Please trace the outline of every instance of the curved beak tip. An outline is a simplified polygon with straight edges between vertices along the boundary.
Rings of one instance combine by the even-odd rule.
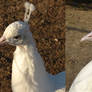
[[[80,42],[82,42],[86,39],[83,38],[81,38]]]
[[[0,39],[0,45],[3,45],[5,43],[6,39],[3,35]]]
[[[85,40],[90,40],[91,37],[87,35],[88,36],[83,36],[85,37],[81,38],[80,42],[87,41]]]
[[[80,42],[87,41],[85,40],[90,41],[92,41],[92,32],[89,33],[85,36],[82,38],[81,38]]]

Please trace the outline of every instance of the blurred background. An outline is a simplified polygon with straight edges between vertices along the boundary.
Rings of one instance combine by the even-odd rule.
[[[32,33],[33,33],[33,36],[36,41],[37,47],[40,53],[44,60],[44,62],[47,72],[52,73],[50,74],[54,74],[53,75],[65,70],[65,9],[64,0],[28,0],[26,1],[30,1],[29,2],[34,4],[36,8],[36,10],[32,13],[29,24],[30,24]],[[2,35],[6,27],[11,23],[18,20],[23,20],[25,11],[24,6],[24,4],[26,0],[6,0],[0,0],[0,36]],[[2,47],[0,45],[0,92],[11,92],[11,79],[12,65],[13,53],[15,49],[15,47],[7,45],[6,45]]]
[[[92,42],[82,42],[81,44],[80,40],[83,36],[92,31],[92,0],[66,0],[66,28],[67,29],[66,32],[65,43],[66,51],[65,50],[66,54],[65,53],[66,57],[66,92],[68,92],[69,89],[72,83],[76,76],[79,72],[86,64],[92,60]]]

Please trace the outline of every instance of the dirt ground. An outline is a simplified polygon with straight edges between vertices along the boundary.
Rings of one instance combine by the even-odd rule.
[[[81,69],[91,60],[92,60],[92,42],[82,42],[81,44],[80,40],[82,37],[91,31],[92,31],[92,11],[91,9],[87,7],[83,8],[84,7],[80,8],[82,7],[78,8],[73,6],[74,7],[70,6],[66,6],[66,29],[67,27],[66,34],[66,45],[65,43],[66,49],[66,84],[67,92],[68,92],[68,90],[72,82]]]
[[[65,68],[65,12],[64,3],[63,5],[64,0],[31,0],[27,0],[28,1],[32,2],[36,7],[36,10],[32,13],[30,21],[31,30],[36,41],[37,47],[42,57],[44,58],[45,62],[46,70],[51,73],[54,74],[59,73],[59,72],[64,70]],[[0,36],[2,35],[6,27],[11,23],[17,20],[23,20],[24,14],[24,3],[26,0],[11,0],[0,0]],[[1,47],[0,48],[0,92],[11,92],[11,78],[12,66],[13,52],[15,49],[16,48],[8,45],[5,46]]]

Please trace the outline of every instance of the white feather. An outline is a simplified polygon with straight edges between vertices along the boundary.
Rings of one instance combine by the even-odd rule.
[[[70,89],[69,92],[92,92],[92,61],[86,65],[80,72],[77,76],[72,84]]]
[[[25,11],[24,22],[28,22],[30,18],[31,13],[35,10],[35,6],[34,5],[29,3],[30,2],[25,2]]]

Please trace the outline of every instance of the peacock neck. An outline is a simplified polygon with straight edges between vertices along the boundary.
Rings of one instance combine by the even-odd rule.
[[[36,46],[33,44],[34,45],[30,44],[29,45],[19,46],[17,46],[16,51],[18,51],[18,54],[20,52],[21,54],[21,52],[25,55],[21,55],[26,58],[26,61],[23,62],[27,62],[29,66],[31,63],[34,67],[31,68],[36,70],[35,71],[39,70],[39,68],[41,72],[43,69],[43,72],[47,72],[45,70],[44,63],[40,55],[37,50]],[[29,67],[31,67],[30,65]]]
[[[16,50],[14,54],[14,59],[15,61],[13,63],[13,67],[12,80],[13,82],[11,83],[16,84],[16,82],[20,83],[18,82],[22,81],[21,82],[25,81],[25,83],[32,86],[32,89],[30,90],[38,90],[36,91],[31,91],[34,92],[54,92],[50,90],[53,90],[53,87],[50,86],[52,85],[50,80],[49,79],[48,75],[45,69],[43,61],[41,57],[36,48],[35,46],[34,48],[34,45],[29,44],[31,45],[19,46],[18,47],[17,45]],[[19,80],[18,78],[20,77],[21,75],[21,79]],[[16,70],[18,72],[15,72],[15,68]],[[16,74],[16,78],[15,76]],[[15,81],[16,79],[17,81]]]
[[[18,53],[22,53],[21,52],[25,54],[21,56],[21,58],[25,58],[25,60],[21,62],[25,63],[26,61],[29,71],[32,71],[31,74],[34,79],[35,77],[35,80],[38,80],[38,78],[41,79],[39,78],[43,79],[41,78],[47,78],[48,76],[46,75],[48,75],[45,69],[43,60],[42,59],[40,55],[37,50],[36,46],[34,45],[28,44],[30,45],[21,46],[17,46],[16,51],[17,49]]]

